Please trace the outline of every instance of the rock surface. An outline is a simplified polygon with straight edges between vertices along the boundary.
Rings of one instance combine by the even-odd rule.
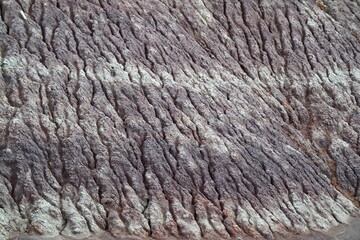
[[[360,0],[317,1],[307,0],[147,0],[0,0],[0,239],[7,239],[23,233],[38,236],[83,238],[105,232],[115,237],[162,238],[242,238],[271,239],[288,234],[303,234],[313,231],[324,231],[359,215],[360,183]]]

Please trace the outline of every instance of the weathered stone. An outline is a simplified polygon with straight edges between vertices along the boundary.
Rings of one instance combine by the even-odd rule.
[[[213,238],[272,239],[317,231],[325,232],[332,227],[359,215],[360,187],[360,1],[264,0],[171,0],[128,1],[120,0],[82,0],[76,1],[54,0],[0,0],[0,240],[15,237],[23,239],[41,236],[52,238],[96,238],[123,237],[168,239],[184,237],[188,239]]]

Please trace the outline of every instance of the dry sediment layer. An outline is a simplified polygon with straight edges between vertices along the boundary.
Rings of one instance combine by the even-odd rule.
[[[146,1],[124,0],[0,0],[0,240],[22,233],[47,236],[85,237],[104,231],[115,236],[209,238],[251,237],[272,239],[281,234],[323,231],[359,214],[360,154],[360,1],[260,0],[150,0]]]

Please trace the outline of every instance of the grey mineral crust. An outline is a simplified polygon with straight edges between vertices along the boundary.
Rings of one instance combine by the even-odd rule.
[[[332,228],[360,215],[360,0],[317,1],[309,0],[86,0],[0,0],[0,240],[20,236],[70,238],[87,238],[102,233],[118,238],[130,237],[164,239],[174,238],[195,239],[275,239],[288,236],[304,236],[312,232],[327,232]]]

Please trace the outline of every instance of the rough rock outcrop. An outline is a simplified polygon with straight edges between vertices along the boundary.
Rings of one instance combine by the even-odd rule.
[[[23,233],[31,235],[85,237],[105,231],[116,237],[131,236],[160,238],[183,237],[190,239],[244,237],[272,239],[288,233],[296,234],[325,230],[359,215],[360,153],[360,2],[356,0],[330,1],[294,0],[86,0],[0,0],[0,240]]]

